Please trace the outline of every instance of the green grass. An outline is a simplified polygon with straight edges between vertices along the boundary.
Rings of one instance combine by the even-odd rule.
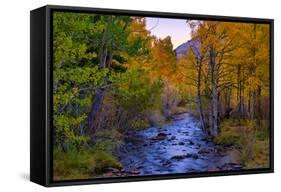
[[[53,166],[54,180],[62,180],[79,179],[83,179],[88,177],[89,176],[88,169],[88,163],[89,155],[83,152],[83,153],[75,151],[73,151],[63,152],[57,149],[54,149],[53,156]]]
[[[223,121],[222,120],[220,127],[220,134],[214,139],[215,143],[223,145],[240,145],[241,138],[243,137],[243,133],[242,130],[246,127],[248,127],[247,122],[243,120],[231,119],[227,119]]]
[[[94,173],[92,174],[101,174],[106,170],[104,169],[111,167],[109,168],[114,168],[121,169],[122,167],[121,163],[114,157],[110,154],[108,152],[102,151],[99,150],[94,153],[93,158],[90,158],[90,162],[89,160],[90,166],[90,171]]]
[[[133,129],[140,129],[149,128],[150,127],[149,123],[145,120],[144,119],[140,119],[138,120],[137,120],[133,123],[132,128]]]
[[[216,144],[225,145],[234,145],[239,144],[239,141],[241,137],[240,133],[238,133],[235,131],[229,130],[225,130],[221,132],[218,137],[214,140]]]
[[[54,180],[58,181],[59,180],[67,180],[80,179],[93,178],[103,173],[105,169],[110,167],[120,169],[123,167],[120,163],[111,153],[97,149],[78,152],[79,151],[73,151],[63,152],[57,149],[54,149],[53,156],[54,160],[53,166]]]
[[[238,149],[241,152],[239,160],[241,163],[245,165],[245,168],[263,168],[269,166],[269,130],[265,127],[269,127],[263,121],[263,126],[255,132],[257,125],[256,121],[252,120],[227,119],[221,122],[219,135],[214,139],[215,143],[222,145],[232,145]]]
[[[246,161],[246,168],[268,168],[269,166],[269,139],[268,139],[261,141],[262,140],[258,140],[254,146],[254,151],[253,156],[250,160]]]
[[[114,168],[121,169],[122,167],[121,163],[114,157],[112,153],[118,146],[122,144],[122,134],[115,129],[96,130],[94,139],[95,143],[90,147],[86,145],[82,147],[77,148],[71,147],[65,152],[58,148],[59,147],[54,147],[53,156],[53,166],[54,180],[66,180],[81,179],[92,178],[103,175],[106,171],[107,168]]]
[[[269,131],[265,130],[260,130],[262,131],[258,131],[257,134],[257,139],[263,141],[268,139],[269,137]]]

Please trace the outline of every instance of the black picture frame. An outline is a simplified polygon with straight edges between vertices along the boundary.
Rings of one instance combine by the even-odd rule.
[[[30,12],[30,73],[30,152],[30,180],[41,185],[50,187],[55,186],[71,185],[92,184],[105,183],[126,182],[152,180],[187,178],[235,175],[265,173],[274,173],[274,19],[269,19],[222,16],[174,13],[129,10],[107,9],[50,5],[45,6],[34,10]],[[52,11],[95,13],[121,15],[158,17],[161,18],[173,18],[207,20],[254,23],[261,23],[270,24],[270,168],[245,170],[198,173],[175,174],[167,175],[141,176],[126,177],[93,179],[66,181],[58,181],[54,182],[52,178],[52,98],[51,90],[52,90]]]

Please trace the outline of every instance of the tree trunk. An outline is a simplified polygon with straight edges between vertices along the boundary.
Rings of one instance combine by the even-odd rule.
[[[210,126],[211,136],[216,137],[218,134],[218,85],[218,64],[215,64],[215,54],[213,49],[211,49],[210,52],[210,58],[211,76],[211,101],[210,120]]]
[[[239,76],[238,83],[238,88],[239,90],[238,89],[239,95],[239,120],[241,119],[242,115],[242,92],[241,77],[241,65],[238,65],[238,75],[239,73],[238,78]]]
[[[245,86],[244,85],[245,81],[245,77],[244,70],[243,68],[242,75],[242,81],[241,85],[242,91],[242,117],[244,120],[246,111],[245,106]]]
[[[261,86],[258,86],[257,93],[257,100],[256,105],[257,103],[256,116],[258,128],[261,128],[262,127],[261,123],[262,124],[261,122],[262,118],[261,103]]]
[[[252,95],[251,89],[249,89],[248,96],[248,118],[252,118],[251,111],[252,105],[251,101]]]
[[[205,133],[207,132],[204,118],[204,114],[202,105],[201,90],[201,80],[202,66],[202,62],[201,59],[198,63],[198,72],[197,89],[197,99],[198,111],[200,116],[200,120],[202,127],[202,128]]]
[[[218,107],[219,101],[218,103],[219,96],[217,84],[218,84],[218,65],[216,65],[215,68],[215,75],[214,82],[212,84],[213,100],[212,104],[213,102],[213,119],[214,117],[213,124],[213,136],[216,137],[217,137],[218,133],[219,114],[218,116],[219,112]]]
[[[86,133],[89,135],[93,133],[94,131],[94,123],[96,119],[96,116],[100,108],[101,104],[102,103],[105,92],[105,89],[99,88],[96,92],[94,100],[93,100],[91,109],[88,119],[88,128]]]
[[[87,134],[90,135],[94,133],[94,123],[96,119],[96,116],[99,110],[104,96],[105,90],[106,89],[100,88],[99,87],[95,93],[94,99],[92,103],[92,106],[90,112],[88,116],[88,127],[86,131]],[[99,52],[99,68],[101,69],[106,68],[106,66],[108,55],[108,51],[106,47],[108,43],[107,41],[108,35],[107,35],[109,28],[111,18],[109,16],[107,26],[105,29],[103,34]],[[105,85],[107,80],[105,79],[104,78],[102,87],[103,86]]]

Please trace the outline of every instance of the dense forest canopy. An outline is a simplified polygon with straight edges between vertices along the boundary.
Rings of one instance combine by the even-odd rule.
[[[129,132],[154,126],[162,126],[170,122],[174,114],[189,113],[199,119],[201,127],[207,138],[218,144],[235,146],[241,153],[239,161],[244,164],[246,168],[268,167],[269,159],[269,96],[270,92],[269,69],[269,24],[186,20],[186,24],[191,30],[191,41],[193,45],[183,55],[179,56],[173,46],[170,35],[161,39],[153,35],[146,27],[146,17],[140,17],[105,15],[85,13],[53,12],[53,80],[54,180],[92,178],[103,174],[107,168],[122,169],[122,165],[115,154],[126,138],[130,136]]]

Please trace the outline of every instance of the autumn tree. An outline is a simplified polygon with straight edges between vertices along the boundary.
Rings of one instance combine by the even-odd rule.
[[[221,116],[220,105],[220,99],[222,91],[230,88],[233,84],[227,75],[232,70],[227,65],[227,64],[231,58],[232,51],[236,49],[236,45],[234,42],[235,35],[231,32],[229,23],[210,21],[191,21],[189,24],[192,30],[192,36],[193,40],[199,42],[198,48],[192,50],[193,54],[189,58],[188,62],[193,63],[194,67],[195,67],[197,76],[195,80],[197,88],[197,104],[201,123],[204,130],[208,130],[211,136],[216,137],[219,132],[219,125]],[[206,105],[204,110],[202,106],[202,91],[204,94],[204,98],[209,101]],[[201,85],[203,81],[204,86]],[[205,112],[207,109],[208,113]]]

